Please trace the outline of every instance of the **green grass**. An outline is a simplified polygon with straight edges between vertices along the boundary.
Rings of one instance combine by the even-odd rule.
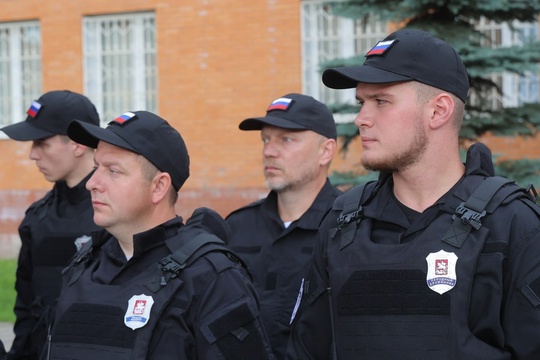
[[[15,322],[15,316],[13,312],[13,308],[15,301],[16,293],[14,289],[16,267],[17,263],[17,259],[0,259],[0,322]]]

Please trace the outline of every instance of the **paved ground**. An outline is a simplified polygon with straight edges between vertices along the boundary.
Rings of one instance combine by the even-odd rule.
[[[13,325],[12,323],[0,322],[0,338],[4,344],[7,352],[10,348],[13,340],[14,335],[13,334]]]

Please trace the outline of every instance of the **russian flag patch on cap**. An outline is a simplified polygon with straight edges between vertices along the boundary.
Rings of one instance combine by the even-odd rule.
[[[131,112],[127,112],[115,118],[112,122],[114,122],[122,125],[123,124],[128,121],[132,119],[137,115]]]
[[[286,98],[278,98],[273,101],[269,106],[266,111],[277,110],[287,110],[290,105],[291,105],[292,101],[292,99]]]
[[[32,117],[35,118],[39,112],[39,111],[41,108],[41,104],[36,101],[33,101],[30,107],[27,111],[27,114]]]
[[[368,52],[365,56],[377,55],[381,55],[388,51],[393,44],[398,40],[396,39],[392,39],[394,40],[382,41],[378,42],[372,49],[368,51]]]

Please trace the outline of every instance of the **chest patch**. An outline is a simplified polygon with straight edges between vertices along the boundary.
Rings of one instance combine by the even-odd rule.
[[[457,281],[456,272],[456,265],[458,258],[456,254],[447,252],[441,249],[439,252],[431,253],[426,257],[427,265],[427,269],[428,269],[426,278],[428,287],[432,290],[440,294],[442,294],[450,290],[455,286]]]
[[[140,328],[147,324],[150,317],[151,308],[154,303],[153,297],[142,294],[139,295],[134,295],[128,302],[128,307],[126,313],[124,317],[124,321],[125,325],[133,330]]]

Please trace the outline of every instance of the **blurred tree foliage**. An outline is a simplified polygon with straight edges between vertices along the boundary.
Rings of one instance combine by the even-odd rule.
[[[540,0],[507,0],[345,0],[329,2],[334,15],[352,18],[363,24],[377,20],[428,31],[450,43],[461,56],[468,70],[471,87],[468,100],[466,114],[460,136],[462,148],[487,132],[496,136],[527,137],[535,135],[540,127],[540,105],[537,101],[533,103],[520,102],[518,106],[506,107],[500,102],[493,102],[494,96],[501,98],[505,95],[500,85],[500,74],[514,74],[520,76],[530,76],[537,73],[540,59],[540,42],[513,27],[515,21],[536,23],[540,12]],[[520,159],[522,160],[498,161],[496,168],[498,174],[514,179],[523,186],[533,183],[538,187],[540,180],[540,159]],[[491,37],[480,31],[478,25],[481,20],[507,24],[520,45],[505,47],[493,43]],[[352,181],[356,183],[377,177],[373,174],[333,173],[331,178],[334,183],[341,184]],[[350,141],[358,135],[358,129],[352,124],[338,124],[338,133],[344,141],[342,151],[347,151]],[[363,64],[364,58],[363,54],[350,58],[338,59],[322,64],[322,68]],[[357,106],[341,104],[327,104],[335,113],[353,113],[359,111]]]

